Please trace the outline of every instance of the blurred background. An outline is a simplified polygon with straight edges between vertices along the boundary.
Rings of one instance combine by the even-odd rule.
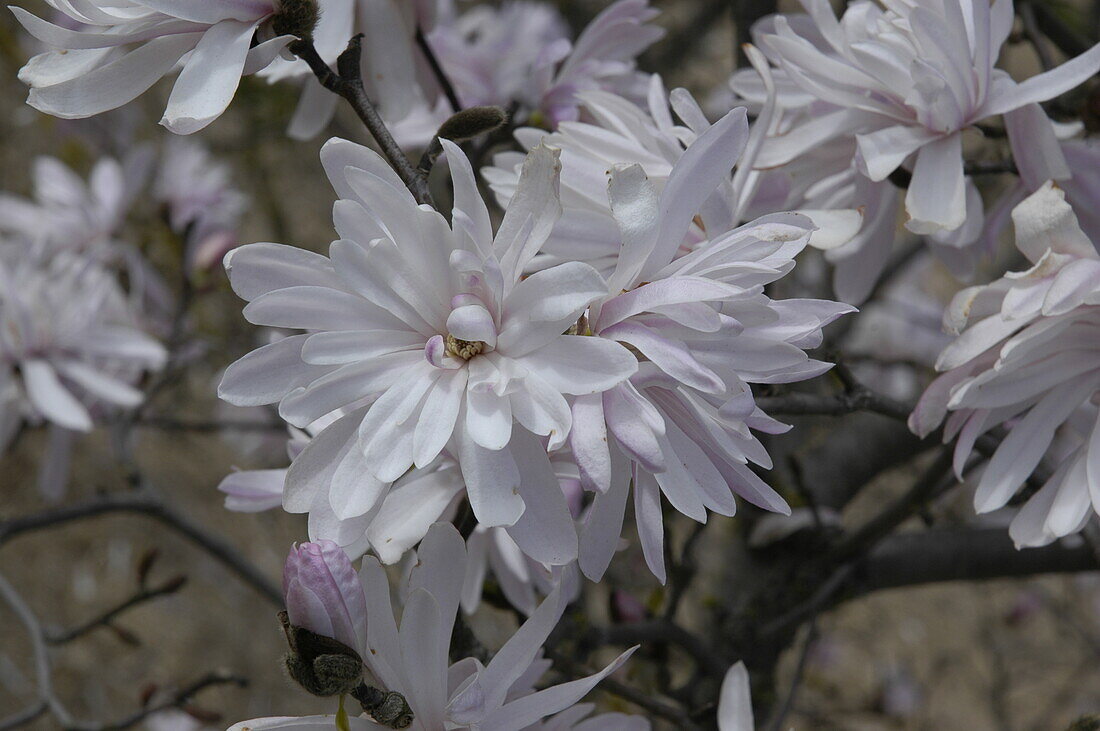
[[[220,728],[243,718],[329,711],[331,705],[293,688],[280,667],[284,644],[271,602],[183,535],[144,513],[110,513],[16,536],[0,545],[0,570],[55,638],[115,607],[138,591],[142,572],[147,587],[186,581],[179,589],[126,611],[110,622],[50,648],[55,689],[74,716],[108,727],[218,668],[248,680],[247,688],[229,684],[207,689],[188,708],[150,715],[137,725],[153,729]],[[1100,710],[1100,580],[1095,574],[894,589],[847,603],[821,617],[805,659],[805,678],[788,725],[797,729],[997,729],[1023,731],[1063,728],[1080,714]],[[216,267],[195,277],[187,367],[156,393],[146,423],[137,425],[133,459],[158,494],[180,514],[223,540],[277,583],[289,544],[306,538],[304,518],[277,511],[245,515],[226,511],[216,484],[233,469],[285,467],[285,431],[262,425],[271,416],[220,404],[214,390],[223,368],[264,338],[240,316],[241,305]],[[318,161],[319,140],[295,143],[283,133],[298,96],[298,88],[246,78],[229,111],[199,136],[250,201],[239,226],[240,242],[278,241],[323,252],[332,237],[330,212],[333,195]],[[164,86],[115,113],[73,123],[47,117],[24,105],[26,91],[15,74],[35,50],[9,12],[0,13],[0,191],[23,196],[33,194],[32,165],[39,155],[55,156],[84,177],[103,154],[122,159],[145,143],[157,150],[172,135],[154,124],[167,97]],[[653,0],[669,33],[644,56],[642,66],[720,106],[741,34],[733,21],[741,5],[704,0]],[[127,484],[108,428],[77,440],[65,494],[47,500],[35,487],[46,446],[45,430],[28,428],[0,461],[0,521],[86,500]],[[687,605],[711,606],[729,601],[740,589],[727,561],[727,545],[745,538],[750,512],[744,516],[712,519],[698,550],[701,574]],[[0,718],[21,709],[34,699],[35,671],[30,644],[15,614],[0,606]],[[842,420],[806,420],[775,446],[811,451],[848,423],[862,422],[905,447],[907,437],[897,425],[857,414]],[[881,473],[842,517],[857,523],[878,503],[907,486],[917,470],[910,467]],[[658,590],[632,550],[611,565],[610,581],[647,604]],[[939,522],[973,522],[968,492],[956,491],[932,508]],[[484,637],[503,636],[513,617],[486,607],[471,623]],[[576,30],[604,6],[600,1],[553,2]],[[365,142],[365,133],[343,108],[331,133]],[[622,678],[643,688],[659,682],[644,663],[630,663]],[[608,593],[601,587],[585,599],[594,618],[608,617]],[[131,233],[142,248],[154,252],[154,232],[137,220]],[[180,283],[171,255],[156,262],[173,289]],[[215,419],[247,422],[247,428],[211,432],[205,425]],[[638,711],[621,699],[598,693],[602,706]],[[781,664],[780,685],[800,659],[791,651]],[[681,541],[690,527],[677,523],[672,538]],[[56,722],[40,718],[29,728],[53,728]],[[17,0],[24,7],[40,11],[44,2]],[[1012,63],[1035,64],[1024,52]],[[860,337],[878,338],[873,325]]]

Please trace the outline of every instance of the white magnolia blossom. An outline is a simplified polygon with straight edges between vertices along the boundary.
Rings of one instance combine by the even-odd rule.
[[[1049,182],[1013,210],[1017,248],[1033,265],[1028,271],[1009,273],[991,284],[962,290],[945,313],[945,328],[960,335],[940,355],[936,368],[945,373],[930,385],[909,420],[915,434],[929,435],[946,417],[944,440],[956,442],[954,465],[960,477],[978,437],[1002,424],[1011,428],[981,476],[975,497],[976,511],[983,513],[1002,508],[1048,455],[1057,457],[1054,474],[1017,514],[1009,530],[1018,546],[1040,546],[1081,529],[1094,510],[1100,510],[1100,253],[1081,228],[1062,191]],[[1063,426],[1063,442],[1051,450],[1052,441]]]
[[[128,213],[147,176],[147,156],[139,153],[122,162],[105,156],[96,161],[86,182],[57,158],[42,156],[35,158],[31,173],[34,194],[32,200],[0,192],[0,233],[7,234],[6,248],[26,249],[30,244],[42,248],[49,254],[68,253],[104,261],[116,260],[125,256],[126,247],[121,233]]]
[[[581,32],[574,44],[568,38],[568,26],[552,5],[525,0],[512,0],[497,8],[481,4],[457,15],[451,3],[428,39],[463,105],[498,105],[507,108],[518,105],[524,118],[554,127],[559,121],[577,119],[579,92],[602,89],[637,95],[644,92],[646,76],[635,70],[635,57],[664,35],[664,30],[649,23],[659,13],[644,0],[619,0],[606,8]]]
[[[576,261],[521,278],[559,215],[556,155],[544,147],[531,154],[516,195],[495,235],[468,161],[457,147],[445,141],[456,195],[452,226],[435,210],[419,205],[381,157],[365,148],[335,139],[325,146],[321,157],[340,199],[333,210],[340,240],[331,245],[329,258],[286,246],[259,243],[233,250],[226,261],[234,291],[250,302],[243,314],[254,324],[307,330],[247,355],[228,369],[218,393],[233,404],[251,406],[278,402],[281,417],[301,428],[341,408],[346,414],[320,432],[294,461],[287,475],[283,506],[293,512],[310,512],[318,499],[327,500],[341,519],[367,515],[387,493],[387,486],[412,467],[429,468],[445,449],[457,461],[473,511],[483,526],[505,526],[531,559],[560,566],[577,558],[576,530],[540,437],[554,450],[565,443],[572,421],[567,397],[597,393],[622,382],[637,370],[637,359],[622,345],[605,339],[568,334],[591,301],[606,294],[606,283],[592,267]]]
[[[11,9],[28,32],[53,50],[34,56],[20,71],[19,78],[31,87],[28,103],[40,111],[62,118],[84,118],[120,107],[136,98],[179,65],[181,70],[168,101],[161,123],[176,134],[190,134],[205,127],[229,107],[242,75],[255,73],[268,65],[294,37],[285,34],[253,45],[254,38],[272,35],[271,21],[282,8],[278,0],[220,0],[211,3],[192,0],[86,0],[82,2],[48,0],[50,7],[65,16],[65,26],[48,22],[16,6]],[[281,0],[292,4],[303,0]]]
[[[392,485],[374,511],[347,519],[338,518],[329,492],[321,491],[310,510],[308,528],[311,541],[334,540],[353,560],[371,550],[384,565],[396,564],[421,541],[433,523],[453,517],[464,487],[460,470],[454,460],[444,455],[428,468],[411,470]],[[462,610],[471,615],[480,605],[486,576],[494,576],[506,600],[528,617],[538,605],[538,596],[545,596],[559,586],[567,601],[574,601],[582,589],[578,573],[573,568],[541,564],[526,556],[504,528],[477,525],[468,539],[466,573],[462,595]],[[225,508],[238,512],[261,512],[282,506],[287,469],[236,470],[224,478],[217,488],[225,494]],[[568,449],[553,454],[552,463],[574,519],[580,515],[582,494],[575,464],[568,457]],[[317,421],[306,430],[290,427],[291,436],[286,445],[292,462],[309,442],[311,434],[319,432],[337,417]]]
[[[0,256],[0,454],[5,450],[23,422],[51,424],[49,444],[39,477],[39,490],[48,497],[59,498],[67,482],[69,454],[75,432],[89,432],[98,418],[117,410],[135,407],[142,402],[143,393],[134,386],[144,373],[161,368],[166,360],[165,348],[138,328],[114,274],[88,259],[72,255],[44,256],[25,248],[19,257]]]
[[[462,538],[451,524],[435,523],[422,542],[404,594],[406,598],[399,623],[393,615],[389,580],[381,564],[370,556],[363,560],[360,591],[339,580],[330,587],[333,609],[313,612],[322,624],[334,615],[351,628],[365,627],[364,637],[358,638],[358,630],[345,632],[343,636],[356,639],[351,647],[359,653],[374,685],[403,695],[413,712],[412,731],[464,730],[477,731],[521,731],[525,729],[639,731],[649,727],[644,719],[614,713],[586,719],[593,706],[577,702],[630,657],[632,648],[595,675],[535,691],[535,684],[551,665],[541,657],[541,648],[566,606],[561,594],[554,591],[485,666],[473,657],[451,663],[448,658],[452,630],[460,603],[467,556]],[[289,728],[304,729],[332,729],[333,715],[296,718],[262,718],[235,724],[229,731]],[[365,715],[348,719],[352,730],[385,729]],[[365,605],[364,617],[347,611],[360,605],[362,599]]]
[[[626,343],[642,360],[638,373],[622,385],[574,400],[571,445],[583,487],[597,494],[581,535],[580,567],[589,578],[599,580],[611,559],[620,534],[631,481],[634,486],[635,514],[644,553],[653,573],[664,580],[662,493],[679,512],[705,522],[708,510],[732,516],[735,493],[766,509],[789,513],[786,502],[747,467],[749,461],[769,469],[771,460],[751,429],[780,434],[787,428],[756,409],[749,383],[787,383],[812,378],[831,366],[809,358],[803,350],[820,345],[822,327],[853,308],[839,303],[813,300],[771,301],[762,289],[794,268],[793,257],[818,233],[827,242],[843,242],[859,228],[858,212],[811,212],[827,228],[818,229],[807,216],[796,213],[771,214],[739,227],[752,203],[760,176],[748,164],[731,173],[744,149],[757,150],[766,124],[750,134],[744,109],[735,110],[711,126],[687,93],[673,93],[674,107],[691,128],[674,126],[658,81],[651,88],[649,116],[622,98],[596,93],[584,95],[585,107],[600,125],[566,122],[546,142],[562,148],[564,216],[548,242],[545,263],[581,258],[600,268],[608,278],[608,294],[590,306],[587,326],[599,338]],[[499,167],[485,173],[502,201],[515,195],[515,172]],[[520,132],[522,142],[535,144],[537,131]],[[510,157],[502,155],[497,165],[509,165]]]
[[[246,208],[249,199],[233,185],[230,167],[216,160],[207,148],[195,141],[172,137],[166,145],[153,188],[153,196],[164,206],[169,223],[175,234],[185,237],[186,265],[189,270],[206,270],[219,263],[227,251],[239,243],[237,232],[239,221]]]
[[[869,0],[851,3],[838,20],[827,0],[801,0],[809,16],[772,16],[756,33],[756,42],[776,67],[776,83],[806,104],[819,105],[819,112],[775,138],[759,164],[776,165],[787,163],[814,149],[855,137],[859,170],[873,181],[882,181],[904,164],[913,172],[905,201],[909,229],[918,234],[936,234],[974,224],[967,212],[972,203],[964,175],[961,133],[983,119],[1003,113],[1017,165],[1042,180],[1069,176],[1051,123],[1038,105],[1077,86],[1100,70],[1100,45],[1066,64],[1018,83],[995,65],[1014,18],[1012,1],[942,0],[886,0],[884,8]],[[751,97],[752,81],[735,89]]]

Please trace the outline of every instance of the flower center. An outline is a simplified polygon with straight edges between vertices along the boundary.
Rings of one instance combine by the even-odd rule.
[[[459,339],[448,333],[445,339],[446,352],[451,355],[465,360],[469,360],[475,356],[480,354],[486,349],[486,344],[481,341],[470,341]]]

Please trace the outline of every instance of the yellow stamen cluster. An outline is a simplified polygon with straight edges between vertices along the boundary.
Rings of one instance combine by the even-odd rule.
[[[469,341],[459,339],[448,333],[445,340],[446,352],[452,356],[460,358],[464,360],[468,360],[481,353],[485,350],[486,344],[481,341]]]

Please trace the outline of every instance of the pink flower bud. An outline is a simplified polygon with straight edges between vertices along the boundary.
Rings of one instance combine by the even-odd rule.
[[[283,578],[285,604],[290,624],[307,629],[316,634],[333,638],[361,653],[366,637],[366,597],[358,576],[344,550],[332,541],[323,540],[293,546],[285,563]]]

